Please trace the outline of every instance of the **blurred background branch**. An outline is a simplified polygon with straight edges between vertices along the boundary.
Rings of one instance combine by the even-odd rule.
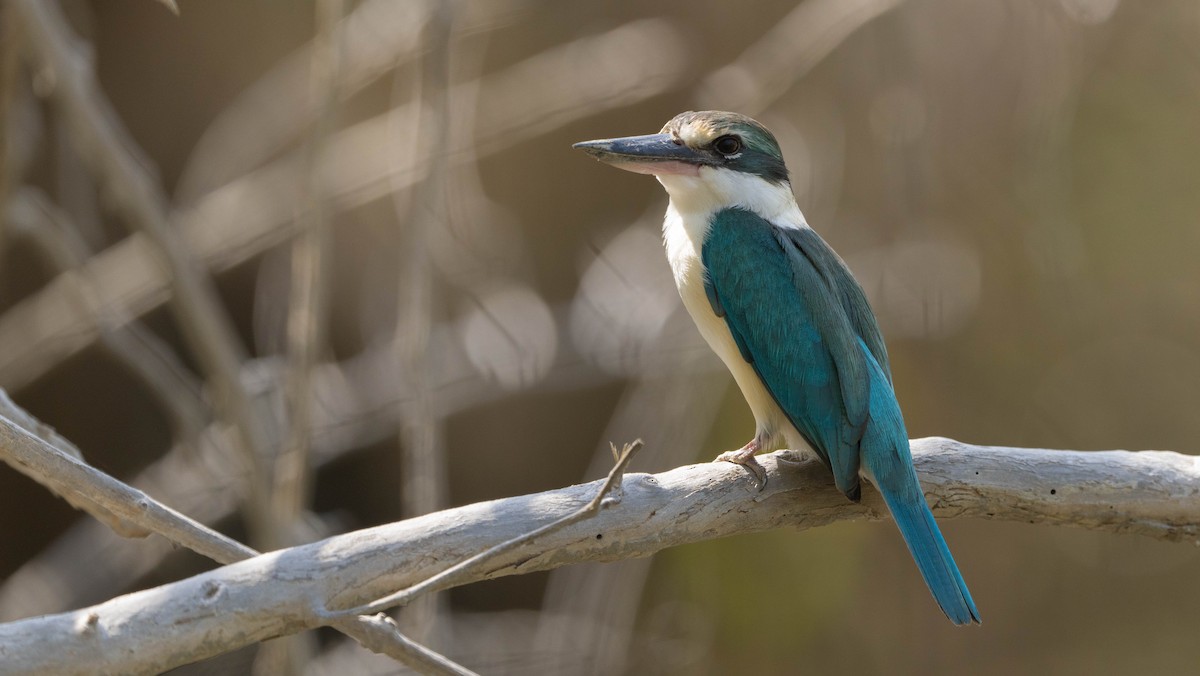
[[[302,187],[299,193],[305,197],[296,212],[300,228],[290,250],[291,265],[286,324],[286,370],[283,381],[285,411],[281,445],[275,455],[270,480],[270,540],[260,543],[265,551],[279,549],[315,539],[323,530],[309,511],[313,491],[311,430],[313,380],[318,360],[326,358],[327,339],[330,231],[328,201],[320,175],[320,157],[335,126],[343,48],[338,28],[345,11],[343,0],[319,0],[316,4],[316,32],[309,77],[309,97],[317,114],[303,157]],[[254,672],[263,676],[300,673],[318,652],[314,635],[300,634],[266,642],[255,658]]]
[[[244,349],[209,277],[197,267],[192,254],[170,226],[167,202],[153,175],[93,79],[91,67],[55,2],[9,0],[13,18],[25,35],[32,63],[52,80],[49,93],[64,112],[78,150],[110,194],[130,230],[145,234],[158,263],[165,268],[171,287],[171,307],[183,335],[215,389],[214,409],[237,430],[239,446],[250,475],[247,497],[247,514],[253,539],[266,542],[270,532],[266,462],[269,445],[266,428],[238,377],[238,365],[244,358]]]
[[[522,0],[349,0],[294,3],[182,0],[178,17],[153,1],[0,0],[0,386],[96,467],[215,530],[263,549],[294,545],[402,517],[576,483],[609,467],[608,439],[646,438],[639,464],[652,472],[708,458],[744,442],[753,420],[678,305],[658,233],[665,198],[651,180],[602,170],[568,149],[578,139],[651,132],[681,109],[715,107],[753,114],[778,133],[804,214],[849,262],[881,319],[909,431],[1035,447],[1195,449],[1200,433],[1200,266],[1200,165],[1199,17],[1191,0],[965,3],[948,0],[764,0],[749,8],[716,0],[637,4]],[[947,522],[946,533],[989,623],[968,635],[941,625],[892,530],[849,521],[797,536],[769,532],[664,551],[656,556],[486,581],[437,594],[435,622],[406,615],[430,646],[487,673],[792,673],[799,652],[810,670],[873,673],[1187,671],[1200,657],[1188,629],[1198,623],[1197,549],[1107,533],[974,520]],[[18,473],[0,466],[0,617],[9,620],[68,610],[199,574],[213,563],[160,538],[123,539]],[[300,651],[254,645],[179,672],[392,673],[396,664],[325,628],[299,638]],[[362,630],[384,641],[403,639],[381,619]]]

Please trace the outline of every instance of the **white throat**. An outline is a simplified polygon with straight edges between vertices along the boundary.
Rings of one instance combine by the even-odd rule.
[[[701,249],[709,228],[712,215],[717,211],[728,208],[740,208],[753,212],[781,228],[802,228],[808,226],[796,202],[788,183],[774,184],[754,175],[715,167],[701,167],[697,175],[662,174],[656,177],[671,196],[663,226],[664,243],[677,283],[681,283],[689,268],[699,264]]]

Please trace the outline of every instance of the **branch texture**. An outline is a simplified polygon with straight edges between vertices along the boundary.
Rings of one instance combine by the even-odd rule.
[[[120,597],[86,609],[0,625],[0,660],[24,670],[57,673],[121,673],[162,670],[270,638],[318,626],[324,609],[353,607],[417,583],[485,549],[571,513],[594,496],[599,484],[595,483],[471,505],[326,539],[312,544],[266,554],[175,583]],[[913,441],[914,460],[935,513],[942,517],[973,517],[1069,525],[1196,543],[1200,535],[1200,466],[1196,458],[1169,452],[1086,452],[975,446],[940,438]],[[721,462],[690,465],[659,474],[626,474],[621,504],[501,556],[470,581],[544,570],[587,561],[610,561],[647,556],[667,547],[786,526],[801,530],[844,520],[884,518],[886,511],[877,493],[869,489],[858,506],[845,501],[820,463],[783,451],[761,457],[770,477],[766,491],[758,492],[742,469]]]

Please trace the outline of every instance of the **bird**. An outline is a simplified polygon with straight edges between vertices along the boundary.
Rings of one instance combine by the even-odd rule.
[[[671,118],[659,133],[581,142],[573,145],[596,159],[623,170],[655,176],[670,197],[663,224],[663,244],[682,302],[707,343],[729,370],[754,415],[755,436],[741,448],[720,454],[715,460],[736,463],[753,473],[760,491],[766,487],[766,473],[754,454],[780,446],[813,452],[832,473],[836,487],[852,502],[860,502],[864,476],[881,494],[923,578],[944,614],[957,626],[981,623],[975,603],[925,500],[914,469],[904,420],[894,391],[887,351],[878,323],[865,294],[840,256],[810,227],[795,200],[780,145],[768,128],[746,115],[721,111],[688,111]]]

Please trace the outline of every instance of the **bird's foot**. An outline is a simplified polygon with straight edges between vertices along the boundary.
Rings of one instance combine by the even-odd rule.
[[[740,449],[722,453],[715,458],[714,462],[728,462],[743,466],[755,476],[759,491],[765,490],[767,480],[767,474],[765,469],[754,456],[763,446],[762,440],[757,437]]]

